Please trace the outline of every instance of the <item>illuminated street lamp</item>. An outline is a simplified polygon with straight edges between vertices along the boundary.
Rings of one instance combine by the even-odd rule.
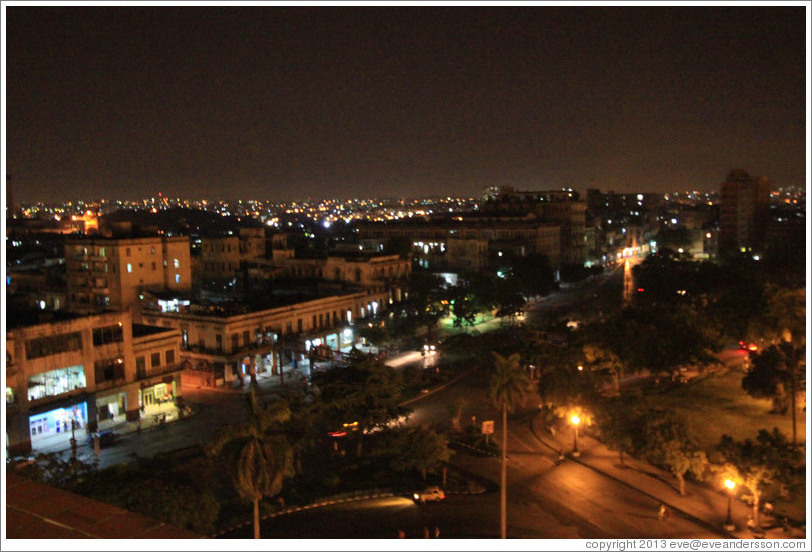
[[[728,496],[727,517],[724,526],[724,530],[731,531],[735,530],[735,525],[732,521],[731,509],[733,490],[735,487],[735,482],[730,479],[726,479],[724,483],[725,486],[728,490]]]
[[[573,457],[580,457],[580,452],[578,448],[578,435],[580,419],[577,415],[573,415],[570,420],[574,426],[574,444],[572,453]]]

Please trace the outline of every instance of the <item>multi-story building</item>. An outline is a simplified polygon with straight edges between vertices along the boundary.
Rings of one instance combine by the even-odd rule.
[[[265,232],[263,228],[247,228],[243,227],[238,230],[236,234],[230,231],[228,235],[218,236],[201,236],[200,253],[200,277],[205,281],[211,281],[217,283],[234,279],[240,276],[244,276],[247,262],[264,256],[266,251]]]
[[[725,254],[758,251],[764,246],[764,239],[769,222],[770,194],[770,182],[766,177],[753,178],[745,170],[735,169],[728,174],[727,178],[721,185],[720,225],[719,242],[720,253]]]
[[[281,268],[280,277],[313,278],[345,283],[370,288],[392,287],[398,279],[408,275],[411,269],[410,261],[402,259],[397,255],[363,254],[359,252],[340,254],[334,252],[319,258],[296,258],[289,249],[287,255],[281,255],[274,251],[273,265]],[[397,296],[393,299],[398,302],[401,298]]]
[[[84,440],[92,432],[128,420],[138,420],[141,414],[149,415],[157,400],[179,396],[181,392],[179,360],[180,332],[171,328],[149,327],[133,323],[130,314],[125,311],[81,316],[47,312],[49,320],[42,320],[42,313],[25,312],[9,313],[6,340],[6,440],[9,454],[14,455],[61,445],[67,447],[72,436]]]
[[[188,384],[215,387],[229,385],[238,379],[257,373],[271,372],[277,375],[285,364],[306,358],[316,350],[337,353],[352,346],[354,339],[351,324],[356,320],[374,316],[393,300],[386,291],[376,292],[369,290],[311,298],[293,296],[255,300],[247,304],[234,303],[219,305],[190,304],[161,309],[157,303],[143,307],[144,318],[151,325],[170,327],[179,331],[181,338],[181,358],[185,368],[184,379]]]
[[[123,238],[99,236],[67,239],[65,250],[67,289],[68,310],[82,313],[130,309],[139,304],[139,293],[144,290],[154,291],[167,290],[178,292],[189,292],[192,286],[189,239],[184,237],[157,236]]]
[[[498,197],[483,204],[482,211],[489,213],[507,213],[517,215],[533,214],[541,221],[557,224],[560,228],[559,236],[560,242],[560,262],[583,264],[586,258],[586,249],[584,236],[586,215],[586,202],[580,201],[577,192],[570,190],[518,191],[511,187],[506,186],[501,188]]]
[[[553,266],[558,266],[561,258],[560,241],[560,226],[524,216],[507,216],[498,214],[464,213],[452,217],[392,222],[358,222],[359,238],[364,247],[375,249],[393,239],[407,239],[412,243],[418,263],[427,268],[438,269],[465,269],[486,266],[489,252],[501,249],[513,251],[517,255],[543,254],[547,256]],[[449,245],[450,240],[454,240],[453,251]],[[461,243],[473,239],[469,245]],[[482,241],[487,242],[487,247],[482,245]]]

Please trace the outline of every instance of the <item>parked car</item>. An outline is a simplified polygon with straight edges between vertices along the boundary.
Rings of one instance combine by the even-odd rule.
[[[437,486],[429,486],[422,490],[414,493],[414,500],[421,503],[439,501],[446,499],[444,491]]]
[[[118,436],[114,431],[110,430],[102,430],[97,433],[99,440],[100,446],[108,446],[114,443]],[[93,434],[90,434],[87,439],[88,444],[93,444]]]

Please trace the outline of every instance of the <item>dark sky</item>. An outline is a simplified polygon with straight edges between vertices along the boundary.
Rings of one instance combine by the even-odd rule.
[[[734,166],[770,178],[774,186],[806,186],[805,137],[806,25],[804,7],[294,7],[8,7],[6,14],[7,60],[7,165],[17,202],[77,199],[134,199],[162,193],[167,196],[285,200],[324,197],[411,197],[429,195],[478,195],[488,185],[513,185],[522,189],[587,188],[621,191],[715,190]]]

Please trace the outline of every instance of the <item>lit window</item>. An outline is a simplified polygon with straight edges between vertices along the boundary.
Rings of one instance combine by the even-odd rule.
[[[127,263],[127,271],[128,273],[132,273],[132,263]]]
[[[180,276],[179,274],[175,274],[175,280],[176,284],[179,284],[180,282]]]
[[[180,267],[180,264],[178,259],[176,257],[174,260],[174,268],[177,269]]]

